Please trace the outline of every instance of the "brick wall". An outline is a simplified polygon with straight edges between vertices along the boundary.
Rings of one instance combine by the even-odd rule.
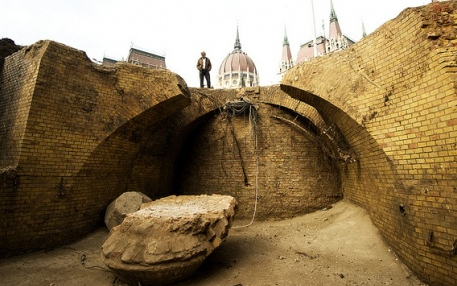
[[[456,63],[456,1],[447,1],[405,11],[347,50],[321,57],[295,67],[286,74],[280,86],[241,90],[188,90],[181,78],[165,70],[154,71],[126,64],[108,68],[93,65],[84,53],[53,42],[40,42],[7,58],[0,77],[1,168],[0,175],[0,251],[2,256],[60,245],[82,236],[101,223],[105,206],[124,191],[139,190],[154,198],[174,193],[198,193],[213,192],[233,194],[241,201],[241,217],[249,217],[252,212],[256,185],[259,195],[258,218],[287,217],[322,207],[344,196],[366,208],[388,243],[408,266],[433,285],[456,285],[457,193],[457,123],[455,79]],[[246,116],[230,118],[223,116],[223,105],[241,96],[247,96],[259,107],[257,148]]]
[[[341,198],[340,183],[334,164],[321,154],[318,144],[303,135],[303,129],[322,121],[313,109],[308,109],[276,87],[258,89],[256,93],[233,90],[191,90],[192,96],[190,102],[185,82],[168,71],[153,71],[127,64],[121,64],[114,67],[102,67],[92,64],[84,53],[54,42],[43,41],[25,49],[13,57],[9,57],[1,78],[6,84],[2,90],[3,115],[2,121],[9,125],[1,133],[6,152],[2,154],[1,193],[1,256],[61,245],[82,236],[102,223],[105,207],[124,191],[141,191],[155,199],[173,193],[204,193],[217,189],[218,193],[234,194],[243,204],[239,218],[251,216],[255,197],[255,187],[258,186],[259,201],[257,218],[284,218],[322,208]],[[191,147],[189,137],[208,124],[208,119],[221,112],[225,102],[247,95],[259,102],[258,165],[255,159],[252,138],[248,136],[245,116],[229,119],[234,125],[229,129],[225,128],[226,142],[212,151],[227,165],[218,170],[212,169],[209,160],[207,166],[214,180],[200,180],[201,173],[189,167],[187,171],[194,173],[179,184],[182,159],[179,155],[184,146]],[[25,74],[25,66],[31,70],[24,80],[18,82],[18,74]],[[211,134],[202,132],[199,140],[214,140]],[[222,123],[217,120],[207,128],[216,128]],[[188,158],[189,162],[202,159],[200,155]],[[199,181],[189,189],[185,185]],[[12,134],[22,140],[13,140]],[[254,174],[259,171],[258,180]],[[15,128],[20,123],[23,128]]]
[[[344,196],[360,204],[368,210],[375,224],[402,260],[421,277],[433,285],[457,285],[457,259],[455,251],[457,242],[457,120],[455,78],[456,65],[457,5],[456,1],[447,1],[420,8],[408,9],[346,51],[313,60],[297,67],[284,77],[282,88],[293,97],[308,103],[317,109],[328,124],[336,123],[358,158],[354,164],[340,164]]]
[[[242,94],[255,104],[256,108],[248,110],[237,116],[230,116],[230,112],[215,112],[206,117],[204,122],[193,133],[192,139],[188,141],[183,149],[182,156],[177,164],[180,168],[176,181],[178,185],[175,191],[180,194],[205,194],[220,193],[232,195],[238,200],[240,207],[237,217],[241,219],[250,219],[254,213],[256,193],[258,198],[256,213],[256,219],[288,218],[327,207],[342,198],[339,178],[334,161],[323,152],[315,134],[310,137],[303,129],[309,130],[310,122],[298,114],[282,106],[277,106],[266,103],[267,89],[261,88],[257,94]],[[274,93],[282,94],[285,106],[287,100],[298,103],[277,89]],[[255,120],[250,117],[253,113],[257,114]]]
[[[1,155],[0,226],[0,255],[4,256],[44,248],[49,248],[69,242],[80,237],[101,224],[105,207],[124,191],[130,190],[132,177],[140,176],[140,172],[133,170],[145,143],[152,140],[149,132],[153,125],[189,104],[189,94],[185,83],[180,77],[165,70],[150,70],[123,63],[111,68],[100,67],[90,62],[85,53],[54,42],[42,41],[7,58],[1,76],[1,118],[2,128],[0,134],[2,149]],[[159,196],[164,193],[159,172],[151,179],[149,196]],[[163,151],[149,155],[156,159],[159,170],[162,158],[166,156]],[[146,169],[143,173],[152,173]]]
[[[20,147],[25,131],[35,83],[37,71],[39,66],[39,57],[34,57],[34,53],[39,52],[39,43],[30,49],[24,49],[6,58],[3,68],[0,80],[0,126],[2,126],[0,137],[0,166],[0,170],[3,169],[15,168],[18,164],[20,152]]]

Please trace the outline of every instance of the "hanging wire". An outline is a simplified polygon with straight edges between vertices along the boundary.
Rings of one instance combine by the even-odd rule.
[[[243,114],[247,111],[249,111],[249,121],[251,124],[251,130],[254,136],[254,152],[256,160],[255,188],[255,197],[254,208],[251,220],[248,224],[239,226],[234,226],[231,228],[240,228],[247,227],[253,224],[256,215],[258,202],[258,185],[259,163],[258,145],[257,128],[257,112],[256,108],[252,103],[242,97],[241,99],[227,103],[225,107],[228,115],[234,117]]]
[[[232,117],[239,116],[237,115],[244,114],[247,109],[251,107],[252,104],[242,98],[239,100],[234,101],[230,102],[227,102],[225,106],[226,106],[226,110],[228,115]]]

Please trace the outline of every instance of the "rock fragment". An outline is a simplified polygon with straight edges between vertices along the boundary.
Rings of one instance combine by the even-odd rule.
[[[237,209],[237,202],[233,197],[220,195],[203,195],[199,196],[171,196],[143,204],[140,210],[127,215],[121,224],[111,229],[109,236],[103,245],[101,257],[103,262],[125,283],[132,285],[164,285],[173,283],[183,280],[193,274],[210,253],[225,240],[232,225]]]
[[[132,213],[140,209],[141,205],[147,202],[151,202],[151,199],[147,196],[140,192],[125,192],[110,204],[106,209],[104,221],[107,227],[111,230],[115,226],[119,225],[124,219],[127,214]]]

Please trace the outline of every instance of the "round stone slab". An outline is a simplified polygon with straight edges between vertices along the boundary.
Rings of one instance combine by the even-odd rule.
[[[101,260],[124,282],[131,285],[164,285],[174,283],[186,279],[195,271],[212,251],[224,241],[228,234],[238,208],[234,197],[221,195],[202,195],[198,196],[171,196],[143,204],[140,210],[127,215],[121,224],[111,229],[109,236],[102,246]]]

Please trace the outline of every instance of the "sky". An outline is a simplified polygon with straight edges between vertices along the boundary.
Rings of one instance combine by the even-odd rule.
[[[258,71],[261,86],[266,86],[280,82],[278,74],[284,36],[287,35],[294,61],[301,45],[313,39],[315,26],[317,36],[328,35],[328,29],[330,10],[330,0],[158,0],[0,0],[0,38],[9,38],[19,45],[28,46],[40,40],[52,40],[85,52],[92,61],[100,61],[105,57],[120,60],[127,58],[131,46],[164,56],[168,70],[180,75],[190,87],[199,87],[199,77],[196,65],[201,51],[205,51],[213,66],[211,73],[211,82],[216,86],[218,70],[221,63],[233,50],[238,28],[242,50],[254,61]],[[386,22],[396,17],[407,7],[415,7],[428,4],[432,0],[333,0],[333,5],[343,33],[355,42],[362,38],[362,22],[368,35]],[[313,9],[315,22],[313,26]]]

